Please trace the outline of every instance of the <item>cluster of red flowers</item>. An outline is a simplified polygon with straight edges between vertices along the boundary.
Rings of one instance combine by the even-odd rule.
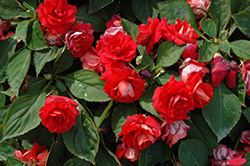
[[[185,19],[183,23],[181,20],[177,19],[175,25],[167,24],[167,20],[166,18],[162,18],[160,22],[158,18],[153,19],[149,17],[148,20],[148,24],[143,24],[139,25],[139,32],[140,32],[137,37],[137,44],[139,44],[143,46],[147,46],[146,52],[151,55],[151,53],[156,43],[161,43],[163,39],[168,41],[170,42],[174,41],[173,42],[178,45],[182,45],[187,43],[196,44],[197,42],[197,38],[199,38],[199,36],[196,32],[186,20]]]

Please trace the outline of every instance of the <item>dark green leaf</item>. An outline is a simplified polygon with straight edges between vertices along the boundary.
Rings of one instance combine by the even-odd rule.
[[[120,166],[120,163],[115,154],[113,153],[107,148],[101,144],[100,145],[99,150],[96,156],[96,165],[94,166]]]
[[[176,19],[179,19],[183,21],[185,18],[197,32],[199,35],[203,35],[202,34],[198,29],[198,28],[193,11],[189,3],[183,0],[169,0],[167,1],[161,2],[157,4],[158,6],[160,17],[162,18],[166,17],[167,19],[167,23],[174,24],[175,24]]]
[[[54,61],[53,69],[55,72],[55,74],[63,72],[72,66],[74,60],[71,52],[70,51],[66,49],[60,56],[56,58],[55,63]]]
[[[228,55],[230,55],[230,45],[228,41],[227,40],[224,40],[220,43],[219,48],[219,49]]]
[[[15,94],[14,93],[10,87],[9,89],[8,89],[5,91],[0,91],[0,93],[4,94],[10,97],[11,97]]]
[[[250,37],[250,7],[247,8],[243,11],[232,15],[232,17],[234,20],[237,26],[246,36]]]
[[[51,61],[53,60],[62,54],[65,48],[65,47],[60,48],[60,49],[56,46],[55,46],[50,49],[46,49],[39,51],[34,52],[34,62],[36,69],[36,76],[38,77],[39,74],[43,68],[46,63]]]
[[[2,19],[7,19],[16,18],[20,16],[23,12],[24,11],[20,8],[15,0],[1,0],[0,3],[0,15]]]
[[[201,141],[199,140],[192,139],[184,141],[180,144],[179,151],[178,155],[180,160],[180,161],[183,166],[191,166],[189,165],[196,166],[205,166],[207,162],[208,156],[207,148],[205,144]]]
[[[4,106],[5,104],[6,98],[5,94],[1,93],[0,94],[0,108]],[[0,83],[0,91],[4,91],[3,87]],[[0,124],[1,124],[1,123],[0,122]]]
[[[234,14],[244,10],[248,7],[250,6],[250,0],[231,0],[231,13]]]
[[[19,92],[19,89],[28,71],[30,65],[31,59],[30,51],[27,49],[23,49],[13,54],[15,55],[11,56],[7,63],[7,71],[8,81],[14,93],[18,96]]]
[[[24,1],[21,0],[22,4],[28,9],[34,13],[36,12],[37,5],[37,1],[31,0],[22,0]]]
[[[90,0],[89,7],[89,14],[92,14],[98,11],[108,5],[112,3],[114,0]]]
[[[211,15],[215,21],[216,24],[219,31],[219,32],[225,29],[227,25],[230,18],[231,11],[230,8],[230,0],[213,0],[209,9],[209,11]]]
[[[85,109],[79,103],[78,110],[83,113],[79,116],[78,116],[76,120],[76,124],[68,131],[62,134],[64,142],[68,150],[73,154],[79,158],[90,162],[95,165],[95,160],[94,160],[98,150],[99,146],[99,141],[100,139],[96,128],[92,120],[89,116]]]
[[[180,81],[181,80],[180,75],[178,72],[171,70],[167,70],[165,73],[158,77],[157,81],[162,85],[163,85],[170,80],[170,78],[173,74],[175,76],[175,80]]]
[[[152,166],[162,161],[160,160],[163,158],[164,150],[161,142],[158,142],[149,146],[145,149],[141,151],[139,161],[139,166]]]
[[[245,166],[249,166],[250,164],[250,152],[245,155],[245,159],[247,160],[245,164],[242,165]]]
[[[202,62],[210,62],[208,61],[212,60],[214,53],[216,53],[217,52],[219,48],[218,45],[213,44],[209,42],[205,41],[204,45],[201,46],[199,50],[199,60],[197,61]]]
[[[239,57],[243,59],[250,59],[250,41],[244,40],[236,40],[238,41],[231,42],[230,45],[231,48],[234,53]]]
[[[9,109],[4,122],[3,131],[3,140],[14,137],[22,135],[37,127],[40,124],[41,120],[39,116],[39,112],[40,108],[44,105],[45,97],[45,93],[40,94],[42,95],[29,95],[17,98],[11,105]]]
[[[81,99],[84,99],[88,101],[97,101],[101,102],[110,100],[109,96],[103,91],[103,89],[105,82],[100,80],[100,76],[93,71],[89,70],[79,70],[75,72],[70,74],[69,74],[62,78],[65,82],[65,83],[69,88],[73,95]]]
[[[66,91],[66,88],[62,81],[58,79],[56,79],[56,87],[62,91],[62,92]]]
[[[18,38],[16,36],[12,36],[14,37],[11,37],[5,40],[1,40],[0,43],[1,47],[0,54],[0,83],[3,83],[6,79],[6,74],[5,72],[6,68],[6,64],[9,58],[14,54]]]
[[[209,36],[213,38],[216,38],[217,36],[217,31],[216,26],[213,20],[211,19],[206,19],[206,17],[203,17],[202,21],[201,19],[201,26],[203,31]]]
[[[217,138],[216,136],[210,128],[202,116],[197,115],[193,114],[191,114],[191,118],[193,123],[197,128],[202,135],[204,139],[204,142],[207,146],[208,151],[209,155],[213,155],[213,149],[216,149],[218,147]]]
[[[228,35],[228,31],[226,30],[222,31],[221,31],[219,35],[219,39],[224,40],[226,39]]]
[[[162,119],[159,114],[154,108],[152,104],[153,102],[152,98],[155,90],[153,87],[150,87],[149,89],[148,87],[141,97],[139,101],[140,101],[140,104],[143,109],[145,109],[145,110],[153,115],[158,117],[158,118]]]
[[[32,77],[32,78],[28,80],[28,89],[26,93],[24,94],[34,94],[40,91],[43,86],[44,86],[47,81],[44,77],[40,77],[36,78]]]
[[[14,151],[15,150],[11,145],[9,141],[6,140],[0,143],[0,161],[6,161],[6,156],[8,156],[10,158],[15,158]]]
[[[133,11],[132,4],[132,0],[126,0],[124,1],[125,0],[121,1],[121,10],[123,13],[125,17],[126,18],[131,21],[134,22],[137,20],[137,19]]]
[[[145,48],[144,50],[144,54],[142,55],[142,59],[140,64],[135,68],[140,70],[139,71],[143,70],[144,69],[148,69],[149,71],[153,71],[155,67],[155,66],[154,62],[150,56],[151,55],[149,55],[145,52]]]
[[[223,81],[219,87],[214,87],[214,93],[212,98],[208,105],[204,107],[202,111],[204,118],[217,137],[218,138],[218,142],[226,136],[227,136],[232,129],[237,123],[240,118],[241,112],[241,104],[237,97],[228,89],[226,85],[225,85]]]
[[[91,23],[93,25],[93,29],[97,32],[104,32],[106,28],[105,26],[105,22],[109,21],[110,19],[106,12],[102,10],[95,13],[89,15],[88,10],[88,5],[83,5],[83,6],[77,9],[77,13],[74,15],[76,15],[76,19],[79,20],[83,21],[85,23]]]
[[[16,137],[14,137],[20,140],[26,140],[30,139],[28,140],[36,138],[41,132],[45,127],[41,124],[39,125],[35,128],[24,134]]]
[[[10,105],[6,105],[8,106],[5,106],[1,108],[0,109],[0,126],[4,121],[5,117],[8,111]]]
[[[15,158],[13,158],[6,156],[6,166],[22,166],[22,165],[21,161],[20,161]]]
[[[103,109],[101,115],[97,114],[100,116],[96,116],[96,113],[94,119],[95,124],[97,127],[98,128],[99,128],[103,121],[108,117],[110,112],[110,108],[111,108],[113,104],[113,100],[111,100],[103,112]]]
[[[246,91],[246,87],[245,82],[242,77],[242,71],[237,75],[238,79],[237,78],[238,82],[237,85],[236,83],[237,87],[238,95],[237,95],[240,102],[241,102],[242,106],[246,107],[245,103]]]
[[[243,111],[243,113],[247,119],[250,124],[250,107],[249,107]]]
[[[129,115],[137,114],[136,105],[137,104],[132,103],[128,104],[122,103],[120,103],[115,109],[113,113],[112,112],[112,116],[111,125],[113,130],[116,136],[121,133],[122,129],[121,131],[121,127],[125,122],[126,120]]]
[[[53,166],[54,164],[54,166],[56,165],[60,166],[58,165],[62,166],[64,163],[67,156],[65,154],[62,147],[61,146],[63,145],[60,145],[60,142],[54,142],[51,147],[49,153],[46,163],[46,165],[50,166],[49,165]]]
[[[88,162],[84,160],[78,158],[74,158],[69,160],[62,166],[90,166],[90,162]]]
[[[179,46],[171,42],[165,41],[167,42],[165,42],[159,46],[157,53],[158,54],[157,57],[156,66],[157,68],[162,67],[168,67],[176,63],[179,59],[182,53],[185,48],[185,45]]]
[[[229,135],[231,139],[231,141],[235,141],[236,139],[240,137],[242,132],[246,126],[247,122],[246,118],[242,115],[240,119],[233,129],[231,131],[229,134]]]
[[[24,150],[25,149],[30,149],[34,146],[27,140],[22,140],[21,144]]]
[[[133,0],[132,2],[133,10],[136,16],[139,20],[145,24],[147,23],[148,16],[149,17],[154,18],[158,17],[158,11],[156,3],[157,3],[161,0]]]

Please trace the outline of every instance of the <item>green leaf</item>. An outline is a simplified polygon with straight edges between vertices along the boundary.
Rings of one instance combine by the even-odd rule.
[[[162,18],[166,17],[167,19],[167,23],[174,24],[175,24],[176,19],[179,19],[183,21],[185,18],[189,24],[190,23],[192,27],[196,30],[199,35],[203,35],[199,30],[197,25],[193,11],[189,3],[183,0],[169,0],[167,1],[161,2],[157,4],[159,11],[160,17]]]
[[[21,0],[22,3],[26,8],[34,13],[36,12],[37,5],[37,1],[31,0],[22,0],[24,1]]]
[[[0,109],[0,126],[4,121],[5,117],[8,111],[10,105],[6,105],[8,106],[5,106],[1,108]]]
[[[200,54],[198,61],[201,62],[210,62],[208,61],[212,60],[214,53],[216,53],[217,52],[219,48],[218,45],[213,44],[209,42],[205,41],[204,45],[201,46],[199,50],[199,56]]]
[[[169,42],[167,41],[160,45],[157,51],[157,57],[156,66],[157,68],[162,67],[168,67],[176,63],[179,59],[182,53],[185,48],[186,45],[179,46],[172,42]]]
[[[110,20],[110,18],[105,11],[101,10],[93,14],[89,14],[88,11],[88,5],[83,5],[83,6],[77,9],[77,13],[75,15],[77,20],[81,20],[82,21],[85,23],[91,23],[93,25],[93,29],[97,32],[104,32],[106,28],[104,23]]]
[[[230,8],[230,0],[213,0],[209,9],[209,11],[211,15],[215,21],[216,24],[219,31],[219,32],[225,29],[227,25],[230,18],[231,11]]]
[[[149,146],[145,149],[141,151],[139,159],[139,166],[151,166],[155,165],[160,162],[161,162],[162,158],[163,158],[164,150],[161,142],[157,142]]]
[[[250,59],[250,41],[244,40],[236,40],[238,41],[231,42],[230,45],[231,48],[234,53],[239,57],[243,59]]]
[[[247,160],[245,164],[242,165],[244,166],[249,166],[250,164],[250,152],[248,152],[245,156],[246,161]]]
[[[146,68],[147,69],[150,71],[153,71],[155,67],[155,63],[154,62],[150,56],[150,55],[147,54],[144,48],[144,52],[142,56],[142,60],[141,63],[135,68],[137,69],[139,68],[141,70]]]
[[[250,124],[250,107],[249,107],[243,111],[243,113],[247,119]]]
[[[94,166],[119,166],[121,165],[115,154],[113,153],[107,148],[101,144],[100,145],[99,150],[96,156],[96,165]]]
[[[130,22],[130,21],[123,18],[122,19],[122,25],[124,29],[128,34],[132,36],[133,40],[136,41],[137,36],[139,32],[138,29],[138,25],[132,22]]]
[[[124,1],[121,1],[121,10],[125,17],[126,18],[131,21],[134,22],[137,20],[137,19],[134,13],[132,6],[132,0],[128,0]]]
[[[151,86],[152,87],[147,88],[146,90],[141,97],[139,101],[142,108],[146,110],[146,111],[159,118],[160,119],[162,119],[159,114],[155,109],[152,104],[153,102],[152,98],[155,90],[155,88]]]
[[[223,40],[220,44],[219,46],[219,50],[220,50],[227,54],[228,55],[230,55],[230,45],[228,41],[227,40]]]
[[[121,133],[122,129],[121,131],[121,127],[125,122],[126,120],[129,115],[137,114],[137,110],[136,105],[135,103],[124,104],[126,103],[120,103],[114,110],[112,114],[111,125],[114,132],[118,139],[118,137],[117,135]]]
[[[3,83],[6,79],[7,78],[6,75],[6,65],[9,58],[14,54],[16,46],[18,39],[16,36],[12,36],[14,37],[11,37],[5,40],[1,40],[0,43],[1,47],[0,52],[0,83]]]
[[[99,143],[100,139],[96,128],[92,120],[89,116],[85,109],[79,103],[78,110],[83,113],[79,116],[78,116],[76,120],[76,124],[68,131],[64,133],[62,133],[64,143],[69,151],[76,156],[81,159],[83,159],[90,162],[95,165],[95,161],[94,160],[97,153],[99,147]]]
[[[90,166],[90,162],[88,162],[84,160],[78,158],[74,158],[69,160],[62,166]]]
[[[231,131],[229,134],[229,138],[230,137],[232,142],[234,141],[241,136],[242,131],[243,131],[247,124],[247,122],[246,118],[242,115],[240,119],[233,129]]]
[[[232,15],[232,17],[234,20],[237,26],[246,36],[250,37],[250,23],[249,25],[250,21],[250,7],[247,8],[243,11]]]
[[[58,56],[54,62],[53,69],[55,72],[55,74],[64,72],[66,70],[72,66],[74,60],[71,52],[67,49],[59,56]]]
[[[59,145],[63,143],[59,142],[54,142],[51,147],[49,153],[46,163],[46,165],[49,165],[47,166],[52,165],[50,166],[54,165],[58,165],[62,166],[64,163],[67,156],[65,154],[62,147],[63,146],[65,145]]]
[[[110,100],[109,96],[103,91],[103,89],[105,82],[101,80],[100,81],[100,76],[93,71],[89,70],[79,70],[75,72],[67,75],[65,77],[61,77],[65,82],[65,83],[69,88],[72,94],[77,97],[81,99],[84,99],[88,101],[96,101],[101,102]]]
[[[6,161],[6,156],[10,157],[11,158],[15,158],[14,151],[15,149],[12,147],[10,142],[6,140],[0,143],[0,161]]]
[[[20,16],[23,12],[23,11],[19,6],[16,1],[17,0],[1,0],[0,3],[0,15],[2,19],[7,19],[16,18]]]
[[[90,0],[89,7],[89,14],[92,14],[98,11],[108,5],[112,3],[114,0]]]
[[[204,139],[204,142],[207,146],[208,151],[209,155],[213,155],[213,149],[216,149],[218,147],[217,138],[216,136],[210,128],[206,122],[203,117],[195,114],[191,114],[191,118],[193,123],[202,135]]]
[[[11,56],[7,63],[7,73],[9,85],[12,87],[14,93],[18,96],[19,92],[19,89],[28,71],[30,65],[31,59],[30,51],[27,49],[23,49],[13,54],[15,55]]]
[[[250,6],[250,0],[231,0],[231,13],[234,14],[244,10],[248,7]]]
[[[62,91],[60,92],[65,92],[66,90],[66,88],[62,81],[58,79],[54,80],[56,81],[56,87]]]
[[[178,72],[171,70],[166,70],[164,74],[160,75],[157,80],[157,82],[158,82],[162,85],[163,85],[169,81],[171,76],[174,75],[175,76],[175,80],[180,81],[181,80],[180,75]]]
[[[60,49],[56,46],[53,47],[48,49],[46,49],[39,51],[34,52],[34,64],[36,68],[36,76],[38,77],[39,74],[43,68],[46,63],[51,61],[53,60],[62,54],[65,48],[65,47],[60,48]]]
[[[97,116],[96,115],[95,113],[94,121],[97,128],[99,128],[103,121],[108,117],[110,112],[110,108],[111,108],[113,104],[113,100],[111,100],[103,112],[103,110],[100,111],[102,111],[101,115]]]
[[[203,107],[202,112],[204,118],[217,137],[218,138],[218,142],[222,139],[229,134],[232,129],[236,124],[240,118],[241,114],[241,104],[237,97],[228,89],[226,85],[225,85],[223,81],[219,87],[214,87],[214,92],[213,96],[211,100],[208,104],[207,106]]]
[[[245,103],[246,91],[246,87],[245,82],[242,77],[242,71],[238,74],[237,75],[237,81],[238,79],[237,85],[236,83],[238,93],[237,94],[238,98],[242,105],[242,106],[246,107]]]
[[[6,97],[5,94],[1,93],[0,94],[0,108],[4,106],[5,106]],[[3,87],[0,83],[0,91],[4,91]],[[1,124],[1,123],[0,122],[0,124]]]
[[[161,0],[133,0],[132,2],[133,10],[136,16],[139,20],[145,24],[147,23],[148,16],[149,17],[154,18],[158,17],[158,11],[156,3],[157,3]]]
[[[201,141],[199,140],[192,139],[184,141],[180,144],[179,151],[178,155],[180,160],[180,161],[183,166],[191,166],[189,165],[196,166],[201,166],[206,165],[208,158],[208,154],[206,145]]]
[[[40,124],[41,120],[39,116],[39,112],[40,108],[44,105],[45,97],[46,97],[44,92],[40,95],[29,95],[17,98],[11,105],[6,116],[3,127],[3,140],[10,138],[11,138],[22,135],[35,128]]]
[[[28,88],[27,92],[24,94],[34,94],[40,91],[45,84],[46,84],[47,80],[43,77],[37,77],[39,78],[32,77],[32,78],[28,80],[29,85]]]
[[[22,21],[22,22],[18,24],[16,31],[16,35],[24,41],[24,42],[30,50],[42,50],[46,48],[48,48],[48,46],[46,43],[45,39],[41,30],[41,28],[38,20],[30,19],[32,20],[28,20]]]
[[[201,26],[203,31],[209,36],[213,38],[216,38],[217,36],[217,31],[215,23],[212,19],[206,19],[206,17],[202,17],[204,18],[201,20]]]
[[[221,31],[219,35],[219,39],[224,40],[228,37],[228,30],[224,30],[222,31]]]
[[[6,166],[22,166],[22,165],[21,161],[20,161],[15,158],[13,158],[6,156],[6,164],[5,162]]]

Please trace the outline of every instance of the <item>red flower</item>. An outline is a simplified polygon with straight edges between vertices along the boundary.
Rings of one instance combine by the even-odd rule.
[[[94,36],[93,35],[94,31],[92,28],[92,24],[86,24],[81,21],[80,23],[74,24],[70,31],[66,34],[65,38],[66,44],[69,49],[73,55],[74,59],[79,58],[88,51],[88,50],[91,46],[94,40]]]
[[[91,47],[80,59],[80,60],[82,63],[82,68],[85,69],[91,70],[97,72],[95,73],[99,73],[99,72],[101,65],[99,61],[99,59],[98,54],[94,47]]]
[[[165,119],[164,120],[161,125],[162,130],[162,134],[161,139],[164,140],[167,136],[167,142],[166,142],[171,148],[173,144],[177,143],[177,141],[185,137],[186,137],[187,133],[187,129],[190,129],[190,126],[186,125],[184,121],[183,120],[172,122],[174,123],[168,124],[167,123]]]
[[[163,36],[164,34],[164,38],[170,42],[174,41],[173,42],[178,45],[182,45],[188,43],[196,44],[197,38],[199,38],[199,36],[196,32],[186,20],[186,18],[182,24],[182,21],[179,19],[177,19],[175,25],[172,25],[168,24],[168,26],[165,26],[163,32],[164,30]]]
[[[221,82],[226,76],[226,84],[229,86],[227,87],[234,88],[236,85],[236,74],[241,70],[240,68],[234,60],[229,63],[227,60],[220,56],[216,56],[213,61],[213,66],[211,71],[212,75],[212,84],[214,87],[218,87],[221,83]]]
[[[185,48],[182,54],[182,57],[185,59],[190,58],[196,60],[200,59],[199,58],[199,53],[195,52],[198,50],[198,42],[197,40],[195,44],[189,43],[187,43]]]
[[[49,29],[50,32],[55,34],[59,34],[65,35],[71,27],[75,21],[76,17],[75,18],[75,14],[77,11],[77,7],[75,6],[73,6],[67,3],[67,0],[44,0],[44,3],[41,3],[39,7],[37,7],[37,12],[39,15],[39,19],[42,25]]]
[[[106,28],[108,29],[112,27],[118,27],[122,26],[122,24],[121,17],[116,14],[112,16],[111,20],[105,23]]]
[[[187,114],[190,110],[194,109],[192,92],[187,88],[185,83],[181,80],[182,81],[176,81],[174,75],[172,75],[169,81],[161,87],[158,87],[155,91],[152,99],[154,100],[153,105],[156,111],[159,112],[160,116],[167,120],[167,124],[170,124],[174,122],[179,120],[183,120],[187,115]]]
[[[199,19],[203,17],[206,13],[207,12],[208,12],[210,4],[211,4],[211,0],[187,0],[187,1],[191,6],[191,7],[193,10],[194,15],[195,13],[196,19]]]
[[[109,69],[105,72],[106,76],[102,76],[102,79],[107,79],[107,80],[104,87],[104,92],[108,94],[109,95],[111,99],[126,103],[134,102],[135,101],[139,99],[145,90],[145,88],[144,84],[146,81],[142,79],[142,76],[139,76],[136,72],[136,71],[124,65],[124,68],[113,68]]]
[[[117,136],[122,136],[123,134],[122,142],[128,145],[129,148],[142,150],[144,149],[148,146],[155,143],[158,138],[161,134],[161,129],[160,125],[156,119],[150,116],[145,117],[141,114],[137,115],[136,113],[135,115],[127,117],[126,121],[122,127],[122,132]]]
[[[162,26],[167,26],[166,19],[167,18],[162,18],[160,23],[159,18],[152,19],[154,18],[148,17],[148,24],[140,24],[139,27],[139,33],[137,36],[137,42],[135,43],[139,44],[143,46],[147,46],[146,52],[149,54],[151,54],[151,52],[154,46],[154,44],[160,41],[162,37],[162,32],[161,30]]]
[[[33,146],[30,150],[25,149],[21,151],[19,150],[15,150],[15,157],[19,160],[25,164],[27,164],[29,166],[45,166],[47,158],[49,153],[45,146],[40,146],[35,142]]]
[[[136,52],[137,46],[130,35],[126,35],[123,33],[119,31],[114,35],[107,36],[105,37],[101,37],[101,38],[97,43],[96,50],[97,48],[99,59],[100,57],[100,61],[105,64],[108,63],[117,62],[115,61],[130,62],[136,56]]]
[[[195,107],[202,108],[208,104],[212,98],[213,94],[213,88],[210,84],[206,83],[203,83],[202,78],[203,77],[201,71],[197,72],[199,73],[191,73],[187,79],[187,87],[189,88],[193,95],[193,99],[194,103],[193,104]]]
[[[46,99],[45,104],[40,110],[39,116],[40,116],[43,125],[48,128],[49,131],[53,133],[63,133],[67,131],[72,128],[72,126],[76,124],[76,118],[79,114],[80,113],[76,107],[78,106],[78,103],[71,99],[66,97],[60,96],[55,96],[51,95]]]
[[[192,73],[196,73],[200,71],[201,71],[202,77],[202,79],[204,75],[210,72],[211,71],[207,68],[206,68],[204,63],[200,63],[190,58],[187,58],[183,63],[179,69],[180,75],[181,75],[181,79],[185,82],[187,81],[188,76]]]
[[[246,86],[246,93],[249,97],[250,95],[250,63],[249,63],[245,64],[245,65],[242,71],[242,76]]]
[[[239,154],[238,153],[238,152],[229,148],[228,148],[224,145],[220,144],[217,149],[214,149],[213,151],[214,159],[209,159],[212,161],[212,165],[214,166],[220,165],[239,166],[243,165],[246,161],[246,159],[241,157],[243,156]]]
[[[130,160],[132,162],[138,161],[139,157],[140,151],[139,149],[134,149],[129,147],[125,144],[119,144],[116,149],[116,155],[119,160],[123,157],[126,159]]]

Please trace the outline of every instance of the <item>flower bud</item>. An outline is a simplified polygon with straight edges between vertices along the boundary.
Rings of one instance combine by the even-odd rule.
[[[193,12],[198,20],[202,18],[208,11],[211,3],[211,0],[187,0],[187,1],[191,6],[191,7],[193,10]]]

